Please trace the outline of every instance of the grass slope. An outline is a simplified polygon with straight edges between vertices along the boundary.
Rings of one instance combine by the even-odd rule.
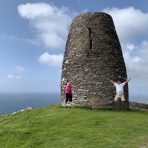
[[[48,148],[133,148],[148,147],[148,111],[144,110],[134,110],[126,112],[110,111],[98,110],[94,110],[78,108],[65,108],[58,105],[53,105],[51,106],[43,107],[24,112],[6,116],[0,117],[0,148]]]

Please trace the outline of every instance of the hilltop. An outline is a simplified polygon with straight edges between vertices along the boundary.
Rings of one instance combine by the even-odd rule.
[[[106,148],[131,148],[148,147],[148,110],[133,109],[130,111],[116,111],[94,110],[82,108],[65,108],[59,105],[52,105],[50,106],[42,107],[14,114],[3,116],[0,117],[0,147],[5,148],[26,148],[30,147],[37,148],[74,148]]]

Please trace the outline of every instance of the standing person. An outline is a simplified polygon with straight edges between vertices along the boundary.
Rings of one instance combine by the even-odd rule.
[[[122,83],[119,81],[115,82],[111,80],[110,79],[111,84],[112,82],[113,84],[116,88],[116,95],[114,101],[118,101],[119,98],[121,98],[121,101],[125,101],[124,92],[124,88],[125,84],[127,84],[131,79],[130,78],[126,80],[126,81]]]
[[[66,97],[65,104],[69,101],[70,102],[72,102],[72,87],[70,83],[71,82],[67,82],[67,85],[65,87],[65,93]]]
[[[77,87],[79,85],[73,86],[75,85],[72,86],[68,80],[67,83],[65,87],[64,92],[66,96],[65,104],[69,101],[71,104],[72,102],[72,87]]]

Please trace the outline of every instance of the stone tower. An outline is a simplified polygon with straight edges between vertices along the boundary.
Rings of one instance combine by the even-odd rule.
[[[113,21],[111,16],[105,13],[99,12],[91,13],[93,12],[87,12],[75,18],[72,22],[70,30],[68,36],[64,57],[62,69],[61,86],[61,99],[65,98],[64,93],[62,86],[66,84],[68,79],[72,85],[79,85],[78,88],[73,88],[73,101],[74,105],[78,105],[83,106],[95,108],[109,108],[124,109],[128,109],[129,105],[128,96],[128,85],[125,86],[125,94],[126,102],[120,102],[120,101],[116,103],[113,101],[115,96],[115,87],[108,80],[118,81],[117,80],[123,81],[127,78],[126,69],[119,40],[115,29]]]

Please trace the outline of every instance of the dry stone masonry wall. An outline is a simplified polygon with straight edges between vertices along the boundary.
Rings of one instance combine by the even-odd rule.
[[[111,16],[105,13],[99,12],[93,13],[89,12],[76,17],[72,22],[71,27],[68,36],[64,57],[62,70],[61,85],[61,98],[63,99],[65,98],[64,93],[62,86],[66,84],[68,79],[72,85],[79,85],[79,88],[73,88],[73,101],[74,105],[87,106],[97,108],[111,108],[124,109],[128,109],[129,105],[128,96],[128,87],[126,84],[125,91],[125,95],[126,101],[122,102],[114,103],[115,92],[115,88],[109,81],[109,79],[115,81],[119,80],[123,81],[127,78],[126,69],[119,40],[115,29],[113,21]]]

